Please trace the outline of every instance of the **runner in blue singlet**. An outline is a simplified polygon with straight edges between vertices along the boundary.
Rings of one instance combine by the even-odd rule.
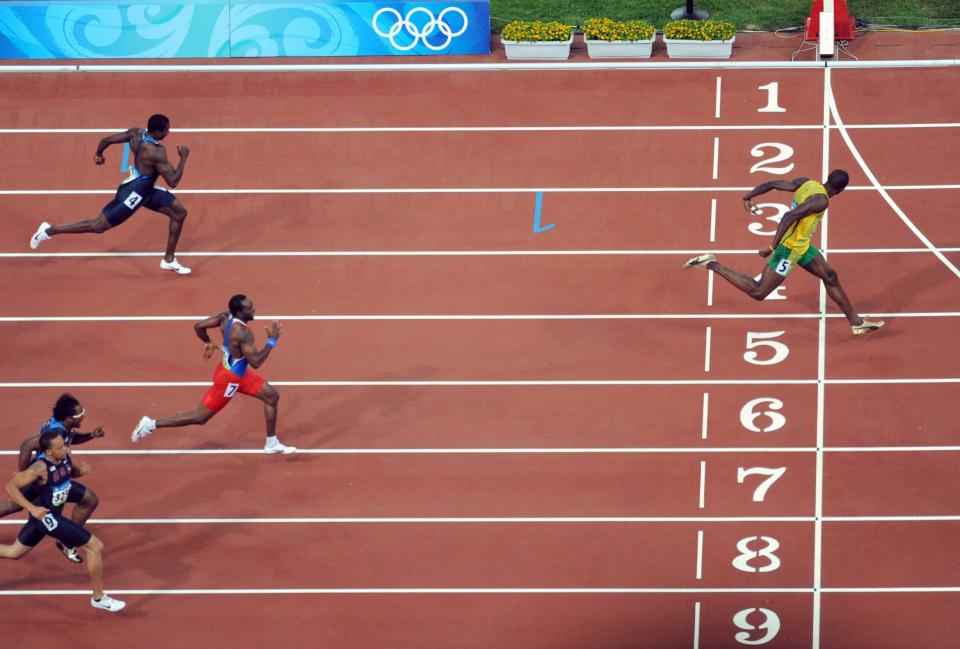
[[[29,468],[16,474],[6,483],[5,492],[30,514],[14,543],[0,546],[0,558],[18,559],[28,553],[46,536],[51,536],[68,547],[78,547],[86,552],[88,570],[91,577],[93,596],[90,603],[93,607],[113,612],[123,609],[126,603],[109,597],[103,590],[102,565],[103,542],[89,532],[61,514],[63,507],[69,500],[74,470],[64,438],[59,431],[48,431],[40,436],[41,453]],[[22,492],[31,485],[36,485],[37,494],[31,503]]]
[[[66,393],[59,397],[52,410],[52,416],[41,427],[39,433],[32,435],[23,441],[20,447],[17,471],[27,470],[42,452],[39,439],[45,432],[56,431],[64,437],[65,446],[79,445],[104,436],[103,428],[97,427],[89,432],[78,432],[85,415],[85,409],[73,395]],[[78,482],[73,480],[68,502],[75,503],[70,519],[82,528],[98,506],[99,498],[93,490]],[[22,511],[22,507],[10,499],[0,500],[0,518]],[[74,548],[66,546],[58,541],[57,546],[67,559],[75,563],[83,563],[83,558]],[[33,501],[37,494],[35,485],[31,485],[23,494],[28,500]]]
[[[104,151],[113,144],[129,144],[134,154],[134,163],[130,169],[130,175],[120,185],[113,200],[105,206],[97,218],[56,226],[44,221],[30,239],[30,248],[37,249],[41,243],[58,234],[102,233],[124,222],[142,206],[170,217],[170,224],[165,256],[160,268],[182,274],[190,274],[190,269],[180,265],[174,256],[187,211],[174,195],[164,188],[154,185],[161,176],[170,187],[176,187],[181,180],[190,150],[184,146],[176,147],[181,159],[175,169],[167,159],[165,147],[160,142],[169,134],[169,120],[166,116],[157,114],[150,117],[147,129],[132,128],[120,133],[108,136],[101,140],[95,155],[95,164],[105,163]]]

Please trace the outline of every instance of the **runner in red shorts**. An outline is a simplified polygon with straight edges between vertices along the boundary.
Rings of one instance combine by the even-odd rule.
[[[206,330],[219,327],[223,335],[222,362],[214,373],[213,384],[205,394],[201,403],[195,410],[181,412],[169,417],[157,420],[144,415],[130,437],[135,444],[158,428],[203,425],[228,404],[237,392],[263,400],[266,423],[266,440],[264,449],[267,454],[292,454],[297,448],[281,444],[276,435],[278,392],[253,368],[260,368],[281,336],[281,325],[275,320],[267,330],[268,339],[264,348],[258,351],[254,343],[254,336],[247,326],[255,317],[254,305],[245,295],[239,294],[229,299],[228,310],[194,324],[195,333],[206,344],[202,358],[209,359],[218,349],[217,344],[210,340]]]

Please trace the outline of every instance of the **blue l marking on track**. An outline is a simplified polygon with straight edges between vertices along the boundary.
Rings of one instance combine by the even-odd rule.
[[[535,210],[535,216],[533,229],[534,233],[540,233],[555,227],[555,224],[550,224],[545,226],[541,226],[542,191],[538,191],[536,195]]]
[[[129,169],[129,163],[130,147],[129,142],[125,142],[121,162],[121,172],[126,173]]]

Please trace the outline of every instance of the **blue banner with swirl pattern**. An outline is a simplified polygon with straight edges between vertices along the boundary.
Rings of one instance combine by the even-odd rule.
[[[254,3],[235,0],[188,0],[177,2],[122,3],[94,0],[37,0],[30,2],[0,0],[0,59],[184,58],[243,57],[432,55],[489,54],[490,37],[489,0],[458,2],[423,0],[416,2],[339,2],[332,0],[304,3],[263,0]]]

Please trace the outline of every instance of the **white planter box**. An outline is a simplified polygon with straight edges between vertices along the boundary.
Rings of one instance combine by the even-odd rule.
[[[736,38],[735,36],[729,40],[723,41],[702,41],[678,39],[670,39],[664,36],[663,40],[667,48],[668,56],[672,58],[730,58],[732,54],[732,45]]]
[[[630,41],[614,41],[594,40],[584,39],[587,45],[589,58],[650,58],[652,52],[653,38],[648,40]]]
[[[508,59],[535,60],[563,60],[568,59],[573,39],[572,33],[567,41],[511,41],[501,38]]]

